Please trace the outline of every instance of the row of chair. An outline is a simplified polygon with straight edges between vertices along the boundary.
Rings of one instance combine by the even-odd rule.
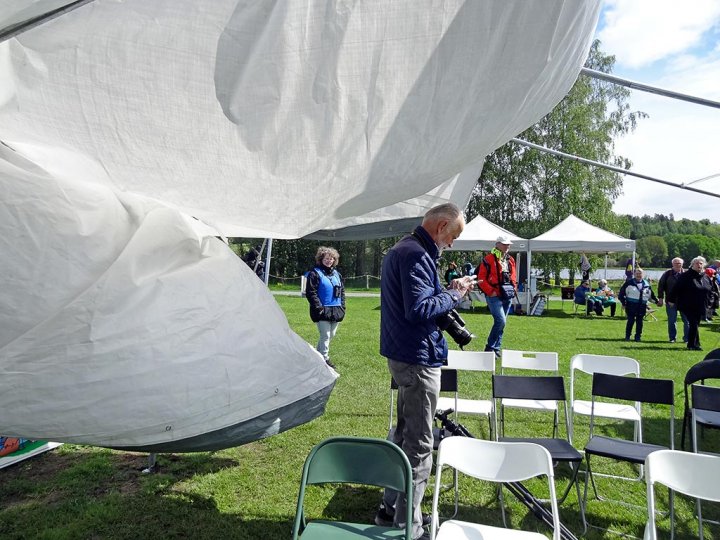
[[[598,497],[591,461],[594,456],[610,458],[641,466],[638,476],[634,480],[641,479],[643,464],[664,447],[643,442],[640,403],[665,404],[669,409],[669,449],[674,445],[674,393],[672,380],[640,379],[638,363],[630,358],[589,355],[578,355],[571,360],[571,406],[559,408],[565,401],[564,379],[556,374],[548,377],[496,375],[494,354],[453,351],[443,372],[444,389],[454,393],[438,404],[438,408],[488,416],[493,442],[464,438],[472,443],[449,443],[454,439],[461,441],[463,437],[450,437],[439,442],[442,450],[450,445],[481,444],[499,445],[492,455],[508,455],[517,451],[501,445],[538,446],[549,456],[550,466],[548,476],[552,484],[551,499],[553,516],[575,484],[584,528],[587,524],[584,511],[590,484]],[[554,417],[552,438],[505,438],[504,408],[510,406],[551,411]],[[697,451],[697,425],[717,425],[717,416],[720,412],[720,388],[692,385],[693,408],[683,425],[683,440],[687,423],[692,429],[693,447]],[[457,372],[463,370],[492,372],[492,400],[472,400],[460,398],[457,387]],[[588,441],[584,448],[586,462],[584,491],[581,497],[578,476],[583,456],[571,443],[573,430],[568,413],[569,408],[575,414],[586,414],[590,417]],[[519,369],[537,369],[557,372],[557,354],[544,353],[555,356],[554,371],[552,358],[545,364],[531,361],[537,353],[503,352],[503,371],[512,367]],[[596,420],[599,416],[631,421],[634,426],[632,439],[627,440],[595,434]],[[662,477],[663,467],[655,467],[654,477],[647,469],[648,504],[655,503],[650,491],[655,481],[665,482],[671,488],[695,496],[703,497],[703,492],[693,495],[695,487],[681,476],[674,480]],[[591,401],[574,399],[575,371],[593,375]],[[715,371],[708,364],[720,365],[719,359],[690,370],[685,379],[686,385],[708,378],[720,377],[720,368]],[[571,471],[570,480],[558,500],[555,496],[553,464],[568,464]],[[438,530],[437,501],[443,464],[453,460],[441,459],[442,451],[438,454],[434,511],[433,534]],[[401,534],[396,530],[379,534],[375,526],[360,526],[359,535],[385,539],[384,534]],[[326,470],[316,478],[306,475],[311,469],[308,458],[302,484],[329,481]],[[466,464],[459,470],[471,474],[488,464],[484,454],[483,459],[471,465]],[[459,526],[457,520],[443,522],[438,538]],[[559,437],[557,428],[560,409],[564,412],[566,438]],[[404,485],[397,477],[391,487],[376,477],[374,485],[402,490]],[[356,456],[348,460],[354,466],[378,462],[377,455],[366,461]],[[303,529],[302,504],[299,500],[295,534]],[[543,463],[534,448],[535,458],[527,457],[527,463]],[[499,471],[510,465],[494,463],[487,466]],[[328,527],[336,534],[335,525],[323,522],[313,527]],[[464,451],[446,451],[445,455],[463,455]],[[457,514],[458,494],[455,482],[455,510]],[[623,400],[628,403],[599,401],[603,399]],[[479,450],[468,450],[470,456],[477,456]],[[700,532],[702,536],[702,519],[700,515]],[[363,475],[356,471],[355,480]],[[665,458],[680,461],[687,458]],[[303,538],[311,538],[310,534],[304,533]]]

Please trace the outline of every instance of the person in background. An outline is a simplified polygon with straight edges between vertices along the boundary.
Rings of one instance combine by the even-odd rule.
[[[474,269],[472,264],[470,261],[466,261],[463,265],[463,276],[474,276]]]
[[[413,540],[430,537],[422,528],[430,524],[430,516],[422,516],[421,504],[432,466],[433,436],[433,421],[440,388],[440,368],[447,360],[448,350],[447,343],[436,321],[459,305],[463,297],[473,287],[473,278],[468,276],[453,280],[447,289],[443,288],[438,275],[437,262],[443,249],[451,246],[462,231],[465,223],[461,210],[455,204],[447,203],[433,208],[426,213],[420,226],[393,246],[384,257],[381,273],[380,354],[386,358],[390,374],[398,385],[397,408],[397,423],[390,439],[406,453],[412,469],[413,479]],[[377,525],[404,528],[407,502],[404,494],[387,488],[375,519]]]
[[[634,325],[635,327],[635,342],[641,341],[644,318],[647,312],[647,305],[648,301],[658,302],[649,282],[644,279],[644,271],[639,267],[634,270],[634,278],[626,281],[621,288],[618,295],[619,300],[624,307],[627,315],[627,319],[625,335],[625,340],[629,342]]]
[[[453,261],[451,261],[448,266],[448,268],[445,274],[445,281],[448,286],[452,281],[461,277],[459,270],[458,272],[457,264]]]
[[[658,305],[662,306],[664,301],[667,317],[668,337],[670,343],[676,343],[677,331],[676,325],[678,312],[677,305],[665,299],[670,297],[670,295],[680,275],[684,272],[683,266],[684,260],[679,257],[674,257],[671,262],[672,267],[663,273],[658,282]],[[680,313],[683,324],[683,342],[687,343],[689,326],[686,316],[682,313]]]
[[[699,256],[692,259],[689,269],[679,276],[673,289],[667,300],[677,305],[677,309],[686,316],[689,326],[687,348],[691,350],[702,351],[699,336],[699,323],[705,318],[707,299],[711,292],[711,286],[710,279],[704,271],[706,261],[703,257]]]
[[[626,281],[632,279],[633,277],[633,267],[634,269],[633,262],[634,262],[632,257],[628,259],[626,263],[625,270]]]
[[[515,260],[508,253],[512,242],[507,235],[499,235],[496,241],[495,247],[481,262],[478,266],[477,284],[484,294],[494,322],[486,342],[485,351],[493,351],[499,358],[502,345],[504,330],[512,299],[517,296],[517,281]]]
[[[592,270],[591,264],[585,254],[583,253],[580,260],[580,266],[582,273],[582,280],[586,281],[590,281],[590,274]]]
[[[320,246],[316,252],[314,268],[307,273],[306,297],[309,303],[309,307],[311,320],[317,324],[319,335],[317,350],[323,357],[328,366],[335,369],[335,365],[330,361],[329,351],[331,339],[335,336],[339,323],[345,318],[345,290],[342,278],[336,267],[339,262],[339,253],[332,247]]]
[[[583,280],[579,286],[574,290],[574,303],[586,307],[586,314],[589,315],[593,310],[598,315],[602,315],[603,311],[602,301],[598,298],[596,298],[592,295],[592,291],[588,280]]]
[[[615,317],[616,308],[617,304],[614,291],[608,286],[608,282],[604,279],[600,279],[598,282],[598,287],[595,292],[595,296],[599,299],[603,308],[610,306],[611,317]]]

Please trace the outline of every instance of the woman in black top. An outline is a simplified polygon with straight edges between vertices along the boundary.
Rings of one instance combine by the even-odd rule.
[[[691,261],[689,270],[679,275],[675,286],[668,297],[668,301],[677,305],[678,310],[686,316],[689,324],[687,348],[691,350],[702,350],[699,338],[699,327],[700,321],[705,319],[707,300],[711,292],[711,283],[704,271],[706,260],[699,255]]]

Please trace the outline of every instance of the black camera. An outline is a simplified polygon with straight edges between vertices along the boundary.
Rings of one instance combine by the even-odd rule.
[[[440,329],[448,333],[452,338],[461,348],[470,343],[470,342],[475,336],[465,328],[465,323],[456,310],[452,309],[451,311],[444,315],[437,317],[436,321]]]

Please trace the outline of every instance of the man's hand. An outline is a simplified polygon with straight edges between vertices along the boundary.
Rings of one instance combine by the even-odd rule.
[[[459,278],[455,279],[450,283],[449,288],[457,290],[463,296],[472,289],[476,282],[476,278],[472,276],[466,276]]]
[[[662,307],[663,305],[663,299],[658,299],[657,304],[658,307]]]

